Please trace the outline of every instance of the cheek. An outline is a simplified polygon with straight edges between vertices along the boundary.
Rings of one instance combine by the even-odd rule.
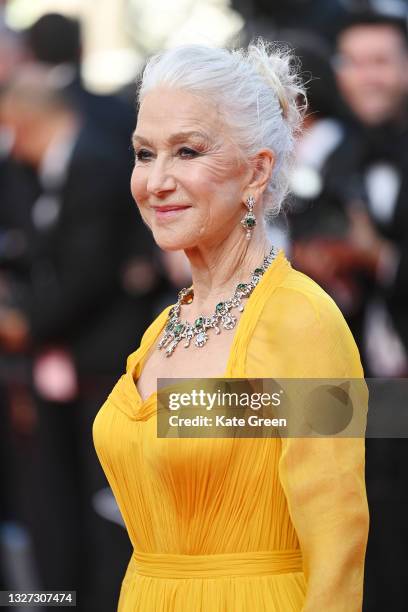
[[[400,71],[399,67],[393,65],[387,73],[387,83],[389,90],[396,94],[405,94],[407,90],[406,85],[406,79]]]
[[[205,164],[200,164],[200,166],[191,167],[182,175],[183,177],[179,182],[184,189],[190,195],[191,195],[194,202],[199,205],[201,201],[205,201],[212,197],[213,192],[215,191],[217,182],[214,175],[211,171],[211,168]]]
[[[132,172],[130,186],[132,195],[136,202],[136,203],[144,201],[143,194],[145,191],[143,177],[140,169],[135,166],[134,167]]]
[[[347,95],[349,95],[353,93],[355,89],[355,84],[359,82],[359,78],[356,70],[352,71],[350,70],[348,71],[339,71],[337,77],[338,83],[343,92]]]
[[[144,205],[146,198],[145,179],[143,175],[143,171],[139,168],[134,167],[131,177],[130,186],[132,196],[136,204],[143,219],[150,228],[151,224],[151,220],[149,216],[149,209]]]
[[[214,155],[208,159],[202,160],[199,165],[192,166],[190,171],[183,174],[184,178],[183,182],[189,191],[197,194],[198,198],[204,196],[204,199],[235,199],[240,186],[240,172],[236,162],[231,158],[224,155]]]

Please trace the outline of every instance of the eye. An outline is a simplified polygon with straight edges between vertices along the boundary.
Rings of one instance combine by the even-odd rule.
[[[186,147],[181,147],[178,152],[180,154],[184,152],[186,154],[181,156],[183,157],[195,157],[199,155],[200,154],[196,151],[190,148]]]
[[[139,161],[143,161],[142,162],[147,160],[151,154],[150,151],[144,149],[140,149],[135,151],[135,162]]]

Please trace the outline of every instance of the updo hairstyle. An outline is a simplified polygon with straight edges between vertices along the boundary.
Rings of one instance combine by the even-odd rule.
[[[185,90],[211,101],[217,108],[235,136],[235,141],[244,159],[248,160],[263,148],[270,148],[276,157],[270,181],[263,195],[265,218],[272,218],[278,214],[288,190],[296,140],[300,133],[306,108],[306,93],[299,74],[299,61],[287,46],[259,38],[249,44],[247,49],[225,49],[196,44],[181,45],[152,56],[145,66],[138,90],[138,104],[142,102],[145,95],[157,86],[164,85]]]

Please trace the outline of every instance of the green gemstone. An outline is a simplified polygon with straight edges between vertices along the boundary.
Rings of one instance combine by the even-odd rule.
[[[237,289],[239,290],[243,290],[242,291],[246,290],[247,286],[245,283],[240,283],[237,285]]]
[[[254,227],[256,225],[256,221],[254,217],[247,217],[245,220],[246,226],[249,227]]]
[[[184,329],[184,325],[182,324],[177,324],[174,329],[174,333],[178,335],[181,334]]]
[[[216,305],[216,310],[217,312],[221,312],[224,308],[224,302],[221,302]]]
[[[264,271],[263,270],[262,268],[257,268],[254,270],[254,274],[258,275],[262,275]]]
[[[195,327],[197,328],[202,327],[204,322],[204,318],[202,317],[198,317],[195,321]]]

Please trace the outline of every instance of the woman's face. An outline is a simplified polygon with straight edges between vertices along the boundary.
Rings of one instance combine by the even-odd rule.
[[[207,101],[186,91],[161,87],[153,90],[146,95],[140,107],[136,129],[133,137],[136,159],[131,181],[132,194],[140,210],[143,219],[151,229],[156,243],[164,250],[175,250],[215,245],[235,231],[242,236],[243,230],[239,223],[246,210],[244,206],[244,190],[251,173],[247,165],[239,160],[238,150],[228,129],[214,106]]]

